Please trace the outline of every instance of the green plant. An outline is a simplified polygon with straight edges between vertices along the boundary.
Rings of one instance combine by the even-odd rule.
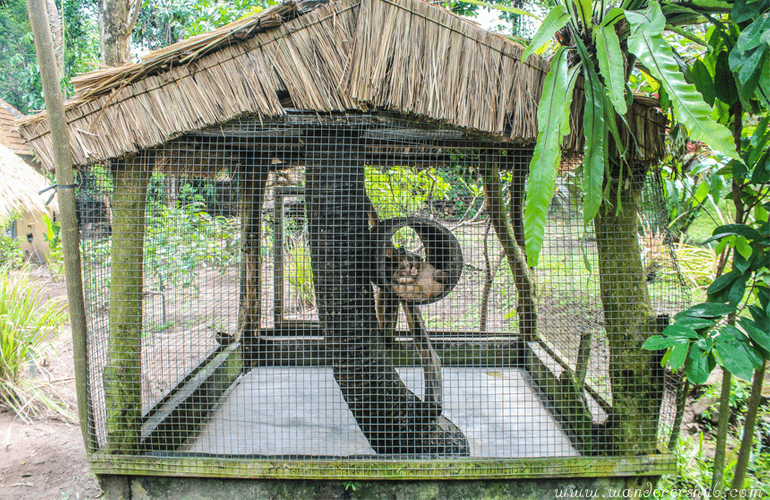
[[[547,45],[556,33],[560,46],[552,60],[550,70],[546,78],[538,111],[538,137],[530,167],[530,175],[526,191],[525,229],[527,261],[536,266],[542,243],[548,207],[553,196],[563,137],[570,132],[570,107],[578,74],[585,78],[585,111],[583,123],[585,142],[583,168],[583,216],[586,224],[597,215],[604,199],[610,199],[611,177],[621,177],[624,171],[612,172],[613,162],[623,163],[626,151],[634,145],[622,143],[615,117],[626,116],[633,97],[627,93],[627,83],[634,64],[637,60],[652,79],[657,81],[666,93],[680,123],[687,128],[693,140],[704,142],[734,158],[738,158],[728,129],[711,119],[711,111],[694,86],[686,81],[679,69],[672,49],[662,35],[670,16],[679,14],[653,0],[625,0],[619,4],[581,0],[560,0],[545,20],[521,58],[525,59],[531,54]]]
[[[313,284],[313,271],[311,265],[310,249],[305,237],[305,233],[300,233],[299,235],[289,238],[289,242],[288,251],[289,255],[288,262],[288,280],[304,304],[315,307],[315,298]]]
[[[365,182],[367,194],[381,219],[403,216],[409,215],[423,208],[427,200],[443,198],[450,191],[451,187],[434,168],[419,170],[414,168],[399,166],[393,167],[383,170],[370,166],[365,166]]]
[[[24,377],[23,373],[26,368],[35,365],[50,347],[49,337],[56,334],[58,329],[67,319],[67,313],[63,304],[54,301],[42,303],[42,289],[30,283],[28,266],[14,273],[7,265],[0,268],[0,355],[0,401],[25,420],[36,414],[41,405],[62,414],[67,415],[66,411],[56,399],[48,396],[42,389],[44,384]]]
[[[47,259],[47,263],[52,274],[61,275],[64,271],[64,262],[61,237],[60,232],[61,230],[59,222],[55,221],[47,214],[43,214],[43,219],[47,228],[43,236],[49,247],[49,251]]]
[[[13,267],[18,267],[23,264],[24,258],[21,248],[21,244],[18,238],[13,238],[5,233],[6,229],[10,227],[16,220],[20,218],[21,214],[17,212],[13,212],[5,218],[0,219],[0,231],[4,231],[0,235],[0,265],[10,264]]]
[[[698,232],[691,234],[690,230],[704,211],[716,206],[718,202],[730,188],[729,184],[719,172],[725,165],[712,155],[710,150],[702,143],[690,142],[686,133],[678,123],[671,127],[668,138],[672,155],[664,160],[661,171],[663,183],[664,196],[670,222],[670,229],[675,238],[679,239],[701,241],[706,238],[698,238]]]
[[[157,200],[149,202],[146,211],[146,218],[144,263],[145,273],[153,278],[151,285],[163,300],[163,323],[167,323],[166,306],[167,291],[170,287],[191,290],[195,294],[199,293],[197,282],[199,267],[205,266],[213,268],[223,273],[235,261],[237,236],[237,224],[234,220],[223,217],[213,217],[205,211],[206,207],[202,200],[202,196],[187,186],[182,191],[180,198],[192,200],[179,207],[169,207]],[[154,184],[162,183],[163,179],[153,177]]]
[[[3,234],[4,235],[0,235],[0,265],[9,265],[10,267],[17,268],[23,264],[23,256],[19,240]]]

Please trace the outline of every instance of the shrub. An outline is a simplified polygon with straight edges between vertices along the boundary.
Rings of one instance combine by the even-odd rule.
[[[66,415],[66,412],[56,400],[46,395],[42,389],[45,384],[23,377],[24,369],[31,366],[36,366],[36,362],[50,349],[49,336],[55,335],[58,329],[67,319],[66,307],[58,301],[45,302],[41,299],[42,289],[29,282],[29,266],[24,266],[19,272],[11,272],[10,266],[6,265],[0,268],[0,357],[0,403],[9,407],[25,421],[35,414],[42,406]]]
[[[289,247],[288,270],[288,280],[296,292],[301,302],[310,307],[315,307],[315,298],[313,284],[313,273],[311,265],[310,249],[305,236],[301,232],[298,236],[290,237]]]
[[[0,235],[0,265],[8,265],[9,267],[16,268],[20,267],[23,263],[23,254],[21,250],[20,242],[18,240],[6,235]]]

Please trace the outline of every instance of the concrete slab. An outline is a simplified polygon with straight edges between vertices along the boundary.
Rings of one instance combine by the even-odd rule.
[[[375,455],[347,407],[329,367],[271,367],[252,369],[233,386],[222,405],[216,409],[197,437],[184,451],[222,455],[336,456]],[[464,431],[470,443],[472,458],[500,458],[570,456],[578,455],[560,426],[548,412],[532,388],[527,372],[516,368],[443,368],[444,414]],[[421,398],[424,379],[421,368],[398,368],[402,380]]]

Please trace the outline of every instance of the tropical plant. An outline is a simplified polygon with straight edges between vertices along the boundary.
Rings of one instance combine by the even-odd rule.
[[[725,469],[725,456],[732,375],[753,381],[744,426],[743,437],[731,484],[734,490],[743,489],[752,454],[754,433],[764,377],[770,353],[770,226],[768,221],[770,170],[770,114],[768,110],[770,91],[770,66],[768,30],[770,26],[770,1],[746,2],[741,0],[732,3],[731,18],[715,20],[707,35],[709,51],[693,65],[691,73],[698,88],[714,103],[715,115],[729,126],[741,156],[730,161],[720,173],[731,181],[735,223],[721,225],[714,230],[711,240],[716,244],[717,253],[727,251],[732,257],[732,267],[720,273],[709,287],[707,300],[675,316],[675,322],[659,335],[649,339],[645,347],[649,349],[667,349],[664,359],[672,368],[683,368],[688,382],[699,384],[720,364],[723,369],[723,376],[712,489],[721,488]]]
[[[26,10],[25,0],[6,0],[0,3],[0,97],[22,112],[27,113],[44,108],[39,68],[36,61],[33,41]],[[95,0],[64,0],[55,2],[61,10],[62,28],[64,43],[64,63],[63,86],[71,93],[70,78],[93,68],[98,60],[99,47]]]
[[[23,262],[23,256],[19,240],[4,234],[0,234],[0,265],[9,265],[12,267],[19,267]]]
[[[383,170],[370,166],[365,166],[365,182],[367,194],[375,208],[380,218],[384,219],[408,215],[423,208],[426,202],[431,199],[442,199],[453,187],[447,183],[435,168],[423,169],[423,170],[400,166],[393,167]]]
[[[627,89],[627,81],[636,64],[658,82],[668,95],[676,118],[688,130],[691,140],[700,141],[732,158],[737,158],[729,129],[711,119],[711,110],[693,84],[688,83],[679,68],[674,52],[662,35],[668,21],[657,0],[625,0],[618,5],[588,0],[561,0],[546,18],[524,54],[525,58],[546,46],[555,34],[559,43],[546,79],[538,111],[538,139],[530,169],[525,217],[528,261],[535,266],[541,248],[548,205],[553,195],[555,179],[561,157],[562,138],[570,132],[569,115],[574,89],[579,75],[583,77],[585,96],[583,131],[585,139],[583,169],[583,216],[586,223],[591,222],[599,212],[603,199],[609,199],[610,182],[603,181],[623,172],[612,172],[611,160],[622,163],[631,144],[623,144],[617,125],[618,118],[626,115],[634,96]]]
[[[311,265],[311,261],[310,248],[307,239],[307,233],[301,232],[294,236],[289,236],[288,255],[288,264],[287,277],[289,282],[298,295],[299,299],[304,306],[308,306],[312,308],[316,306],[313,284],[313,271]]]
[[[672,235],[677,239],[691,240],[692,235],[688,232],[700,215],[716,207],[730,186],[723,175],[718,173],[725,165],[716,159],[708,147],[702,144],[688,141],[686,133],[679,124],[675,124],[671,127],[668,139],[671,154],[663,160],[661,168],[664,194]]]
[[[161,48],[183,39],[214,29],[260,11],[264,8],[275,3],[269,0],[237,0],[225,2],[220,0],[184,0],[172,2],[165,2],[157,0],[144,0],[139,14],[134,32],[134,41],[143,48],[153,50]]]
[[[47,256],[47,264],[52,274],[61,275],[64,271],[64,261],[61,236],[61,228],[59,222],[55,221],[47,214],[43,214],[43,218],[46,228],[43,236],[49,248],[49,252]]]
[[[610,444],[607,451],[636,454],[655,452],[655,433],[641,433],[637,430],[657,428],[657,406],[661,403],[654,395],[663,391],[655,382],[653,357],[649,355],[632,360],[621,355],[629,349],[638,349],[644,340],[660,330],[650,303],[637,233],[637,213],[640,207],[639,165],[633,164],[634,139],[622,129],[634,98],[627,85],[632,71],[641,70],[659,84],[679,122],[686,128],[692,141],[702,142],[732,158],[738,158],[729,130],[711,118],[711,110],[693,84],[687,82],[678,64],[676,55],[663,36],[668,21],[685,23],[697,17],[698,2],[690,2],[687,7],[667,4],[663,6],[656,0],[626,0],[611,3],[587,0],[559,0],[556,7],[549,13],[523,55],[524,59],[550,45],[553,36],[558,42],[544,85],[538,109],[538,135],[526,190],[525,229],[527,263],[536,267],[542,244],[548,207],[553,196],[563,139],[570,131],[570,112],[577,81],[581,79],[585,99],[583,116],[584,158],[582,165],[583,218],[586,226],[593,222],[596,233],[606,330],[610,352],[610,376],[613,398],[613,409],[606,425]]]
[[[37,413],[41,408],[46,407],[64,415],[68,414],[65,408],[56,398],[48,396],[43,389],[46,383],[23,376],[27,368],[43,369],[37,364],[50,348],[50,341],[67,318],[65,305],[56,301],[43,302],[42,288],[31,284],[29,278],[29,269],[27,265],[17,272],[7,265],[0,268],[0,348],[0,402],[10,408],[21,418],[26,421]]]
[[[18,239],[6,234],[6,230],[13,225],[20,214],[14,213],[9,216],[0,220],[0,265],[8,265],[12,267],[18,267],[22,265],[23,261],[23,254],[21,250],[21,245]]]

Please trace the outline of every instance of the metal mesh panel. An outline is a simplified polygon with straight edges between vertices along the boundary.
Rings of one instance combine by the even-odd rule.
[[[172,469],[199,474],[215,460],[303,462],[308,477],[336,477],[328,462],[330,457],[367,465],[360,474],[378,477],[394,468],[391,459],[419,459],[440,468],[446,460],[474,465],[457,473],[469,477],[517,476],[516,460],[530,460],[527,474],[567,474],[584,457],[639,454],[612,443],[613,376],[604,318],[596,230],[583,231],[578,177],[570,167],[560,172],[539,265],[534,270],[504,252],[495,210],[507,220],[509,239],[523,243],[522,196],[531,150],[424,123],[380,115],[315,116],[298,113],[277,120],[244,119],[182,137],[155,150],[81,172],[79,204],[89,336],[90,424],[97,448],[133,464],[173,462]],[[631,231],[641,247],[650,303],[658,316],[680,310],[687,301],[670,250],[653,177]],[[672,418],[674,382],[651,399],[653,425],[646,430],[654,445],[659,426]],[[522,325],[521,303],[528,275],[535,280],[536,321]],[[660,471],[646,462],[626,462],[616,473]],[[283,477],[287,474],[253,464],[252,475]],[[644,356],[630,348],[624,356]]]

